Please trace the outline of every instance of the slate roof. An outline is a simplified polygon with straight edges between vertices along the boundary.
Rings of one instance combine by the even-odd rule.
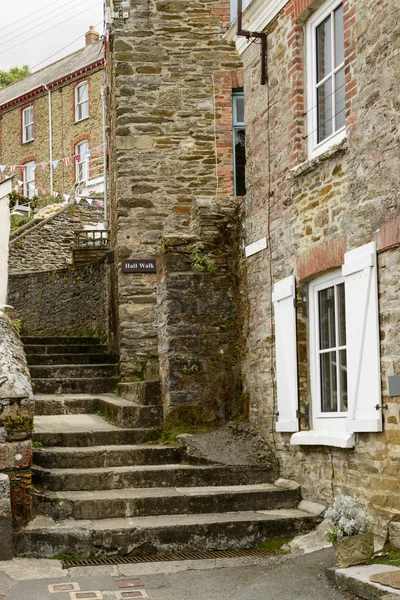
[[[102,42],[100,41],[95,44],[87,46],[35,72],[19,81],[0,90],[0,106],[24,95],[31,91],[40,87],[44,84],[47,85],[81,69],[99,60],[103,57],[103,53]]]

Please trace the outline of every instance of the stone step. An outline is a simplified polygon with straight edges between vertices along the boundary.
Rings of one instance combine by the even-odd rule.
[[[63,364],[61,365],[34,365],[29,367],[30,372],[32,379],[53,379],[94,378],[110,378],[118,376],[119,367],[118,364],[102,364],[90,365],[92,364],[78,365]]]
[[[183,449],[179,446],[149,445],[109,445],[105,446],[92,446],[80,448],[70,447],[51,447],[35,449],[33,461],[35,465],[50,469],[99,468],[139,465],[156,465],[180,463]]]
[[[85,377],[79,378],[32,378],[33,389],[35,394],[96,394],[111,393],[116,387],[118,383],[118,377]]]
[[[43,355],[66,354],[66,349],[68,350],[67,354],[98,354],[103,355],[108,352],[108,348],[106,345],[94,344],[90,344],[68,345],[68,348],[64,345],[27,344],[26,344],[25,343],[24,349],[27,356],[34,354],[37,355]]]
[[[135,403],[145,405],[161,404],[161,392],[160,383],[157,379],[152,381],[124,383],[119,383],[118,388],[119,394],[122,398]]]
[[[50,491],[66,491],[119,489],[133,487],[193,487],[229,485],[233,482],[238,485],[250,485],[262,483],[270,483],[275,479],[276,473],[269,467],[261,466],[189,465],[164,464],[155,466],[151,465],[113,467],[90,469],[53,469],[49,470],[35,465],[32,470],[34,484],[42,487]]]
[[[142,444],[146,442],[151,431],[151,428],[120,428],[108,423],[101,417],[97,415],[83,414],[76,414],[72,415],[57,415],[35,416],[34,423],[34,439],[46,446],[79,447],[94,446],[125,445]]]
[[[93,353],[83,354],[79,353],[51,354],[42,354],[27,354],[27,361],[29,366],[34,365],[61,365],[66,364],[71,365],[76,364],[80,365],[95,364],[101,364],[116,363],[116,357],[110,354],[98,353]]]
[[[22,336],[21,340],[24,345],[61,345],[65,346],[74,345],[100,345],[101,341],[99,338],[93,337],[60,336]]]
[[[136,404],[117,397],[109,398],[111,397],[103,398],[100,398],[100,412],[103,417],[120,427],[161,427],[163,422],[163,407],[154,405],[145,406]]]
[[[222,513],[228,509],[230,512],[287,509],[296,508],[301,500],[300,488],[293,490],[286,490],[270,484],[260,484],[256,485],[244,485],[191,488],[127,488],[122,490],[53,492],[37,493],[35,497],[35,507],[41,514],[45,514],[58,521],[69,518],[78,520],[91,519],[125,518],[147,516],[187,514]]]
[[[94,414],[100,411],[100,402],[101,394],[96,395],[84,394],[35,394],[35,412],[36,416],[53,415],[66,415],[89,414]]]
[[[16,554],[33,557],[52,557],[57,554],[78,554],[90,556],[113,555],[125,555],[142,546],[153,547],[161,552],[220,549],[240,549],[257,547],[262,541],[288,536],[294,536],[308,532],[320,522],[320,518],[297,509],[282,509],[284,510],[234,512],[185,515],[168,515],[119,519],[81,520],[77,521],[70,519],[57,522],[46,516],[39,516],[14,534]]]

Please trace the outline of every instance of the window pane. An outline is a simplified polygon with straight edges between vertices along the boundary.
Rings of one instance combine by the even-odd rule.
[[[235,102],[236,106],[236,119],[234,124],[237,124],[244,123],[244,97],[234,97]]]
[[[346,350],[339,350],[339,362],[340,384],[340,395],[341,399],[340,406],[339,410],[342,412],[346,412],[348,409],[347,384],[347,355]]]
[[[345,78],[344,67],[339,71],[338,71],[335,77],[335,103],[336,125],[336,130],[342,128],[345,124]]]
[[[321,81],[327,75],[332,72],[331,40],[331,18],[330,16],[318,26],[316,30],[317,56],[317,82]]]
[[[235,195],[239,196],[243,196],[246,194],[245,179],[246,151],[246,146],[245,129],[237,129],[234,131],[235,139],[234,153],[235,169]]]
[[[77,89],[78,98],[78,102],[82,102],[88,99],[88,86],[86,83],[85,85],[79,86]]]
[[[335,321],[334,287],[331,287],[318,292],[319,300],[319,320],[320,342],[320,350],[332,348],[336,346]]]
[[[344,27],[343,14],[343,4],[336,9],[334,16],[335,38],[335,68],[344,62],[344,35],[343,31]]]
[[[332,79],[328,79],[325,83],[320,86],[317,91],[318,117],[318,143],[332,134],[333,125],[332,104]]]
[[[336,351],[320,354],[320,364],[321,386],[321,412],[337,412],[337,380],[336,357]]]
[[[339,339],[338,346],[346,346],[346,328],[345,305],[345,288],[344,283],[337,285],[337,307],[338,325]]]
[[[34,137],[34,125],[32,124],[28,126],[26,130],[26,139],[28,140],[32,140]]]

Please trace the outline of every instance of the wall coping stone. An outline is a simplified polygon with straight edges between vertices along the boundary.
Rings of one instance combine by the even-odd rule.
[[[72,206],[76,203],[74,198],[73,200],[69,202],[58,211],[47,217],[43,219],[38,219],[36,224],[34,221],[36,220],[31,221],[14,232],[10,234],[10,245],[24,237],[30,233],[36,230],[40,227],[47,223],[51,222],[51,221],[65,212]]]
[[[0,399],[33,399],[33,394],[30,377],[23,346],[18,334],[13,325],[10,318],[4,313],[0,311]]]

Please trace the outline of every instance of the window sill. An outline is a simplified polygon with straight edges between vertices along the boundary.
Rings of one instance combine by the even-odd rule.
[[[79,120],[75,120],[74,124],[78,124],[88,119],[89,119],[90,116],[88,116]]]
[[[329,149],[317,156],[308,160],[293,168],[289,172],[289,178],[296,178],[304,175],[312,171],[316,168],[323,162],[337,155],[344,154],[348,151],[348,139],[344,138],[341,142],[330,147]]]
[[[35,141],[35,138],[33,138],[29,140],[22,141],[22,145],[25,145],[31,143]]]
[[[355,438],[354,434],[339,430],[328,430],[324,431],[304,431],[293,434],[290,441],[290,445],[302,445],[315,446],[319,445],[343,448],[353,448],[355,445]]]

